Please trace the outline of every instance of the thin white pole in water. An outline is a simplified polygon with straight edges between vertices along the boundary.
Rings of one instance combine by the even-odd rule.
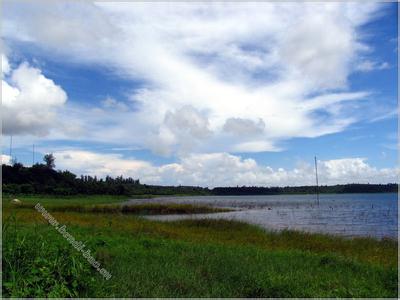
[[[319,197],[318,182],[318,175],[317,160],[316,155],[314,158],[315,162],[315,166],[316,182],[316,189],[317,203],[319,206]]]

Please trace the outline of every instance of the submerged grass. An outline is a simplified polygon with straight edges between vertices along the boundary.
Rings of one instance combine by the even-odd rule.
[[[94,212],[89,211],[81,212],[58,210],[60,206],[50,213],[78,240],[83,242],[96,258],[113,275],[109,282],[102,278],[66,240],[33,209],[8,207],[3,210],[3,295],[7,297],[229,297],[397,297],[397,241],[365,238],[348,239],[320,234],[310,234],[291,231],[267,232],[255,226],[239,222],[223,220],[189,220],[170,222],[151,221],[129,214]]]

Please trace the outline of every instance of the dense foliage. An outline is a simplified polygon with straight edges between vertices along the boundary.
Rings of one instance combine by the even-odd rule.
[[[88,194],[131,195],[166,195],[181,194],[190,195],[209,194],[209,190],[200,187],[184,186],[157,186],[142,184],[138,179],[119,177],[113,178],[107,175],[106,179],[89,176],[84,176],[78,177],[74,174],[68,171],[57,171],[45,164],[36,164],[31,167],[24,167],[21,163],[16,163],[12,166],[2,164],[2,174],[3,192],[9,194],[48,194],[65,195]]]
[[[248,187],[244,186],[242,187],[217,187],[212,190],[213,194],[218,195],[266,195],[289,194],[312,194],[316,193],[316,186],[277,187]],[[394,193],[398,191],[398,184],[347,184],[343,185],[323,186],[318,187],[318,192],[321,193],[377,193],[392,192]]]
[[[54,170],[54,162],[51,158],[47,157],[46,164],[36,164],[31,167],[25,167],[20,163],[16,163],[12,166],[6,165],[2,165],[2,174],[3,192],[9,194],[44,194],[67,195],[85,194],[132,195],[242,195],[265,195],[288,194],[312,194],[316,192],[316,186],[278,187],[217,187],[212,189],[190,186],[162,186],[141,184],[139,179],[125,178],[121,176],[114,178],[108,176],[104,179],[90,176],[84,176],[78,177],[69,171]],[[398,184],[345,184],[347,185],[319,186],[319,193],[368,193],[397,192],[398,188]]]

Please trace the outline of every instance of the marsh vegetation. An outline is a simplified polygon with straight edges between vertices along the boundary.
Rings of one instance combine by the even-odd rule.
[[[369,238],[345,239],[328,235],[303,233],[292,231],[272,232],[241,222],[222,220],[186,220],[171,222],[150,221],[133,214],[125,214],[106,211],[91,211],[94,206],[114,206],[125,199],[120,197],[106,196],[88,196],[84,203],[82,198],[21,197],[22,206],[12,205],[6,195],[3,200],[3,296],[26,297],[253,297],[397,297],[397,241],[389,239],[377,240]],[[113,276],[107,281],[31,206],[39,201],[60,224],[64,224],[76,239],[83,242],[96,258]],[[72,211],[64,208],[83,206],[84,210]],[[76,204],[87,203],[82,206]]]

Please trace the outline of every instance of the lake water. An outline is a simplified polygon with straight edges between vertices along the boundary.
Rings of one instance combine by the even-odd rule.
[[[236,211],[223,213],[205,214],[179,215],[150,216],[146,218],[166,221],[184,219],[212,218],[244,221],[268,229],[277,230],[288,229],[335,234],[348,237],[367,236],[378,238],[388,237],[397,239],[398,229],[398,205],[396,193],[386,193],[384,194],[326,194],[320,195],[320,201],[318,206],[315,195],[281,195],[259,196],[204,196],[182,197],[169,197],[149,199],[133,199],[128,201],[129,204],[150,203],[172,203],[204,205],[234,209]]]

